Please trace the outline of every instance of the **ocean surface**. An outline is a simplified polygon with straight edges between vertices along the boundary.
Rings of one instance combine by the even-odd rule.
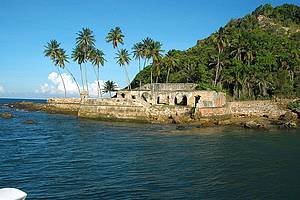
[[[49,200],[72,199],[88,200],[95,199],[241,199],[300,199],[300,130],[277,130],[267,131],[247,130],[240,128],[225,127],[211,128],[184,128],[180,131],[176,125],[159,125],[103,122],[80,119],[73,116],[56,115],[39,112],[30,112],[11,109],[0,105],[0,112],[12,112],[16,117],[12,119],[0,119],[0,188],[9,187],[19,188],[29,194],[27,199],[45,199]],[[36,124],[23,124],[26,119],[36,120]],[[15,101],[10,99],[1,99],[0,103]]]

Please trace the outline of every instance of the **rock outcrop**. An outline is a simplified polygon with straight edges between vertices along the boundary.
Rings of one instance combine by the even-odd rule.
[[[0,113],[0,118],[6,119],[10,119],[15,117],[13,114],[9,113]]]

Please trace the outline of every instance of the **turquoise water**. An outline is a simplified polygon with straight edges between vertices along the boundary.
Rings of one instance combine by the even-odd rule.
[[[159,125],[99,122],[79,119],[73,116],[57,115],[51,115],[40,112],[30,112],[14,110],[0,106],[0,113],[9,111],[17,116],[13,119],[0,119],[0,188],[7,187],[15,187],[23,190],[28,193],[28,199],[176,199],[299,199],[300,193],[300,130],[285,131],[279,130],[267,131],[246,130],[237,128],[211,128],[203,129],[189,128],[185,130],[177,130],[175,125]],[[35,120],[38,124],[28,125],[22,123],[27,119]]]

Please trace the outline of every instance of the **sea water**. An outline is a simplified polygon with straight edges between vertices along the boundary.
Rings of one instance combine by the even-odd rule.
[[[9,112],[16,116],[12,119],[0,119],[0,188],[9,187],[18,188],[28,193],[28,199],[124,199],[272,199],[300,199],[300,130],[273,130],[269,131],[247,130],[240,128],[227,127],[197,128],[187,127],[178,129],[176,125],[161,125],[103,122],[81,119],[74,116],[57,115],[40,112],[29,112],[0,106],[0,113]],[[36,124],[25,124],[24,120],[34,120]],[[2,99],[2,103],[20,100]]]

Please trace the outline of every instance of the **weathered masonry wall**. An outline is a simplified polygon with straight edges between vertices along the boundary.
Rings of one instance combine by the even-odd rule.
[[[78,114],[79,117],[99,119],[122,119],[133,120],[146,121],[146,107],[141,104],[137,101],[128,99],[124,100],[114,99],[83,99]]]
[[[228,102],[225,106],[222,99],[219,107],[215,107],[219,104],[214,104],[214,107],[205,105],[198,104],[197,107],[174,105],[153,105],[138,98],[136,99],[126,98],[88,99],[80,99],[58,98],[56,99],[49,99],[47,107],[56,113],[69,113],[78,115],[80,117],[106,120],[126,120],[152,122],[163,122],[170,123],[175,121],[177,123],[184,123],[202,118],[225,116],[231,116],[235,117],[244,116],[251,116],[258,117],[267,116],[270,118],[277,118],[287,112],[286,106],[282,106],[279,102],[271,101],[250,101]],[[214,93],[209,92],[210,97],[205,97],[208,99],[214,97]],[[217,97],[221,97],[218,94]]]
[[[49,106],[49,110],[51,110],[57,113],[61,113],[72,114],[77,115],[80,108],[81,100],[80,98],[51,98],[47,100],[48,106]]]
[[[240,115],[247,116],[254,116],[259,117],[264,116],[268,116],[272,118],[276,118],[286,112],[286,109],[280,108],[279,104],[277,102],[268,100],[264,100],[262,101],[244,101],[232,102],[228,102],[228,106],[230,109],[230,113],[235,116],[242,116]]]
[[[177,106],[179,107],[171,106],[151,106],[147,104],[142,103],[138,100],[126,99],[84,99],[81,104],[78,114],[79,117],[88,118],[107,120],[110,119],[125,120],[138,121],[153,122],[157,121],[162,122],[168,122],[174,120],[186,120],[191,114],[191,108],[183,106]]]
[[[156,91],[152,91],[142,90],[138,91],[136,90],[132,91],[126,90],[117,92],[117,99],[138,99],[152,105],[184,105],[192,107],[222,107],[226,105],[226,97],[224,93],[212,91]]]

